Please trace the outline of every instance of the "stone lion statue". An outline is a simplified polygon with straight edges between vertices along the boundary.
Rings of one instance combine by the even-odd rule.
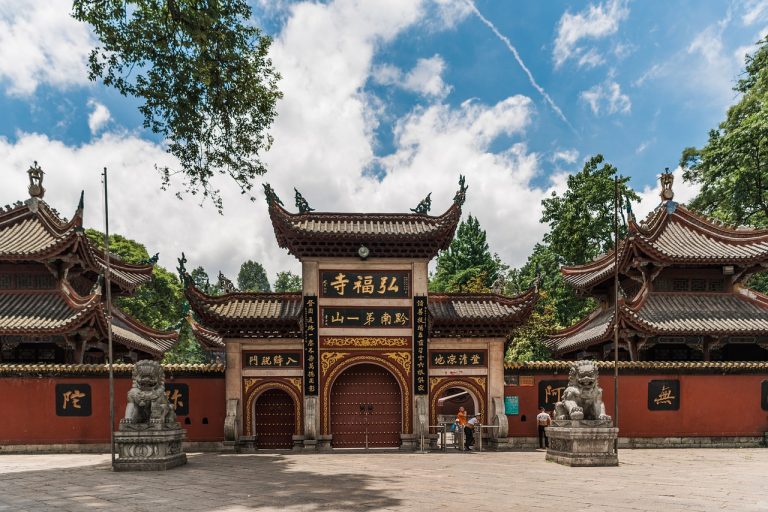
[[[579,361],[572,364],[569,374],[569,383],[563,394],[563,400],[555,404],[555,420],[611,420],[610,416],[606,415],[605,407],[602,398],[602,390],[598,385],[598,369],[594,361]]]
[[[142,360],[135,363],[132,375],[133,385],[127,395],[127,404],[124,418],[120,422],[120,429],[155,428],[176,428],[175,413],[166,395],[164,385],[164,372],[158,361]]]

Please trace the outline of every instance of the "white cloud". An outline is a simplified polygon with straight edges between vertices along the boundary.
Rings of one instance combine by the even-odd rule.
[[[598,66],[604,63],[605,59],[603,57],[596,49],[593,48],[588,51],[580,56],[577,64],[581,67],[585,66],[588,68],[593,68]]]
[[[87,26],[73,19],[69,14],[70,5],[57,0],[41,0],[34,2],[19,0],[0,0],[0,81],[7,83],[8,94],[23,96],[31,95],[41,83],[59,87],[88,84],[87,58],[94,42]]]
[[[654,209],[662,202],[659,196],[660,190],[660,186],[657,179],[656,183],[646,187],[638,193],[641,199],[639,205],[633,205],[635,215],[638,220],[642,220]],[[699,192],[699,186],[683,180],[683,172],[682,168],[678,166],[673,172],[674,180],[673,188],[674,194],[674,200],[679,203],[685,204],[694,198]]]
[[[608,0],[607,2],[595,5],[591,3],[588,8],[575,14],[566,11],[562,16],[559,22],[553,52],[555,67],[559,67],[568,59],[574,57],[580,57],[579,65],[594,63],[594,59],[583,60],[583,54],[588,53],[584,47],[578,46],[580,41],[587,39],[599,39],[614,34],[618,31],[620,22],[627,18],[629,14],[629,10],[623,0]]]
[[[639,155],[643,153],[652,145],[657,141],[654,137],[653,139],[645,141],[642,142],[635,150],[635,155]]]
[[[620,85],[616,82],[609,79],[605,82],[594,86],[588,90],[581,92],[580,99],[589,105],[594,115],[614,114],[619,113],[626,114],[631,111],[631,100],[627,95],[622,93]]]
[[[561,161],[567,164],[572,164],[576,162],[579,155],[579,151],[574,148],[569,150],[559,150],[554,153],[551,160],[554,163]]]
[[[88,125],[91,132],[94,135],[104,128],[111,119],[111,114],[107,107],[94,99],[88,99],[88,106],[92,108],[92,110],[88,117]]]
[[[451,89],[442,79],[442,74],[445,69],[445,63],[441,56],[437,55],[430,58],[419,59],[412,70],[405,74],[398,68],[389,64],[385,64],[375,67],[372,72],[372,77],[375,82],[384,85],[391,85],[399,87],[405,90],[429,97],[441,99],[448,95]]]
[[[660,64],[656,63],[647,70],[638,78],[632,82],[632,86],[637,87],[643,86],[646,81],[655,79],[661,75],[665,67]]]
[[[742,16],[742,21],[744,25],[748,26],[765,19],[768,14],[768,0],[747,0],[744,4],[744,9],[745,11]]]

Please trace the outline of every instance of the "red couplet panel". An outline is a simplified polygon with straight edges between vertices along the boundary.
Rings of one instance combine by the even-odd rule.
[[[768,413],[761,404],[761,387],[768,378],[768,374],[644,374],[644,375],[619,375],[619,419],[620,437],[698,437],[721,436],[762,436],[768,429]],[[519,396],[519,415],[507,415],[510,436],[533,437],[537,434],[535,417],[540,403],[555,399],[557,388],[568,374],[536,374],[532,385],[522,386],[505,386],[505,396]],[[653,381],[677,381],[679,388],[675,394],[675,409],[663,410],[652,410],[650,403],[659,398],[658,390],[654,390],[649,398],[649,385]],[[612,375],[601,375],[600,380],[607,414],[614,416],[614,383]]]
[[[109,383],[107,378],[79,377],[9,377],[0,379],[0,445],[94,443],[109,443]],[[172,400],[186,415],[176,417],[186,430],[188,441],[222,441],[225,412],[225,394],[224,379],[223,375],[212,377],[180,377],[166,381],[168,387],[178,391]],[[115,426],[124,415],[126,403],[126,395],[131,386],[130,376],[115,377]]]

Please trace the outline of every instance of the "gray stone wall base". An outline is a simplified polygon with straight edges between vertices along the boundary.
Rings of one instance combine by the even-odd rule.
[[[484,440],[483,449],[486,449],[496,451],[509,451],[532,450],[538,448],[538,439],[535,437],[508,437],[506,438],[501,438]]]
[[[117,455],[113,468],[114,471],[160,471],[170,469],[187,463],[187,459],[182,447],[182,442],[187,432],[181,428],[167,430],[119,431],[114,433]]]
[[[293,435],[292,438],[293,443],[293,447],[292,450],[296,452],[303,451],[304,447],[304,436],[300,435]]]
[[[303,451],[306,452],[314,452],[318,450],[318,441],[315,439],[304,439],[303,442]]]
[[[619,438],[619,449],[670,448],[749,448],[764,447],[768,446],[768,434],[761,436],[724,436],[688,437],[649,437]]]
[[[110,449],[110,443],[66,443],[62,444],[34,444],[12,445],[0,445],[0,455],[5,454],[63,454],[92,453],[96,454],[109,453]],[[234,452],[234,444],[230,447],[226,446],[228,442],[182,442],[183,450],[188,453],[193,452]]]
[[[602,427],[582,427],[576,426],[564,427],[548,427],[546,431],[549,443],[546,455],[546,460],[569,466],[589,467],[618,466],[618,458],[614,446],[618,433],[618,428]]]
[[[402,451],[413,451],[419,449],[417,438],[416,434],[400,434],[401,443],[399,449]],[[426,445],[426,439],[425,442]]]

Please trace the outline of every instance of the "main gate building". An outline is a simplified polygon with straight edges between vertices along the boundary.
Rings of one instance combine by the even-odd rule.
[[[511,330],[527,319],[538,296],[535,287],[514,298],[495,294],[433,294],[428,292],[428,264],[438,251],[448,248],[459,222],[466,191],[463,182],[449,209],[440,216],[430,216],[423,204],[412,214],[347,214],[314,212],[297,192],[298,213],[289,213],[269,186],[265,186],[269,214],[278,243],[302,262],[303,290],[298,293],[229,293],[219,296],[208,296],[186,279],[186,295],[197,318],[189,320],[197,337],[208,349],[227,352],[226,387],[227,411],[225,434],[228,442],[264,448],[318,449],[360,447],[389,447],[414,448],[420,434],[462,405],[486,424],[494,425],[492,443],[506,442],[508,424],[504,411],[503,357],[506,338]]]

